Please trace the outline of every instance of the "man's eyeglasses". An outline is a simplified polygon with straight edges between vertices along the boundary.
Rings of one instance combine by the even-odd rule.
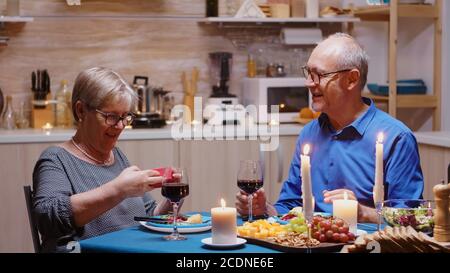
[[[319,73],[311,71],[307,66],[303,66],[302,69],[303,74],[306,79],[307,79],[311,76],[311,80],[316,84],[320,84],[320,79],[323,78],[324,78],[333,74],[335,74],[343,72],[351,71],[351,69],[347,69],[330,72],[324,73]]]
[[[106,113],[101,111],[97,109],[95,109],[96,112],[101,114],[105,119],[105,123],[110,126],[114,126],[120,121],[122,121],[122,124],[125,126],[131,125],[135,117],[136,116],[132,113],[128,113],[122,117],[113,113]]]

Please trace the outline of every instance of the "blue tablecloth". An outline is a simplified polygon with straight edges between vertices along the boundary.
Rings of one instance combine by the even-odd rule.
[[[143,253],[278,253],[278,251],[264,247],[247,243],[237,248],[231,249],[212,249],[202,244],[201,239],[211,237],[211,231],[196,233],[185,234],[189,239],[182,241],[166,241],[163,237],[166,233],[155,232],[141,226],[135,226],[129,228],[80,241],[81,249],[82,252],[102,252]],[[369,233],[376,231],[376,224],[358,224],[358,228],[366,231]],[[238,225],[242,225],[242,220],[238,218]]]

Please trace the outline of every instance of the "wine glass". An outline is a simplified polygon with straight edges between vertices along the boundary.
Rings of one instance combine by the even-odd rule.
[[[164,172],[164,179],[162,183],[161,194],[168,199],[171,203],[173,207],[173,230],[172,234],[163,237],[167,240],[185,240],[188,239],[184,236],[179,234],[177,226],[177,222],[179,206],[180,202],[189,194],[189,185],[188,176],[186,170],[182,168],[166,168]]]
[[[237,184],[239,188],[247,194],[248,198],[249,213],[248,218],[248,222],[253,222],[253,215],[252,204],[253,194],[259,189],[263,186],[263,177],[261,165],[260,161],[254,160],[241,160],[237,177]]]

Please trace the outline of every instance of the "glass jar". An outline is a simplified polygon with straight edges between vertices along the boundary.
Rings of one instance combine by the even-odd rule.
[[[29,128],[29,124],[30,124],[28,116],[29,111],[26,110],[25,106],[25,102],[22,101],[20,105],[20,109],[16,117],[16,124],[17,128],[22,129]]]
[[[16,117],[12,104],[12,97],[8,95],[6,98],[6,107],[4,112],[2,116],[2,127],[5,129],[9,130],[16,129],[16,120],[15,115]]]

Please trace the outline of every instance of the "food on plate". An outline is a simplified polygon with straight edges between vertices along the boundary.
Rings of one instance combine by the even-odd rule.
[[[410,226],[406,227],[402,226],[397,226],[393,227],[387,226],[384,230],[373,232],[375,233],[360,236],[355,240],[354,244],[345,249],[348,253],[366,253],[370,252],[393,253],[450,253],[450,249],[439,243],[424,233],[418,232]]]
[[[201,214],[195,214],[188,217],[188,219],[186,221],[187,223],[192,224],[199,224],[203,223],[202,216]]]
[[[349,231],[349,227],[347,223],[346,224],[344,220],[334,217],[313,216],[312,230],[311,228],[312,237],[322,242],[347,243],[355,240],[355,235]]]
[[[166,224],[171,224],[173,222],[173,218],[174,218],[172,214],[169,214],[165,215],[161,215],[160,218],[161,219],[166,221],[168,223]],[[187,221],[188,219],[188,217],[184,215],[178,215],[177,218],[177,223],[182,223]]]
[[[308,247],[317,246],[321,243],[318,240],[313,238],[309,239],[307,235],[305,234],[300,234],[291,232],[287,233],[281,234],[275,237],[271,237],[267,239],[278,244],[290,247]]]
[[[287,214],[283,215],[280,219],[284,221],[286,221],[296,217],[300,214],[303,216],[302,207],[294,207],[294,208],[290,210]]]
[[[271,237],[277,236],[286,232],[285,228],[279,223],[272,223],[266,220],[261,219],[253,222],[246,222],[241,226],[237,226],[237,231],[239,236],[248,237],[259,239],[265,239]]]
[[[387,207],[383,207],[382,214],[386,222],[392,227],[397,226],[410,226],[419,231],[426,233],[431,233],[433,229],[434,225],[433,212],[431,208],[423,207],[421,206],[417,208],[403,208]]]

